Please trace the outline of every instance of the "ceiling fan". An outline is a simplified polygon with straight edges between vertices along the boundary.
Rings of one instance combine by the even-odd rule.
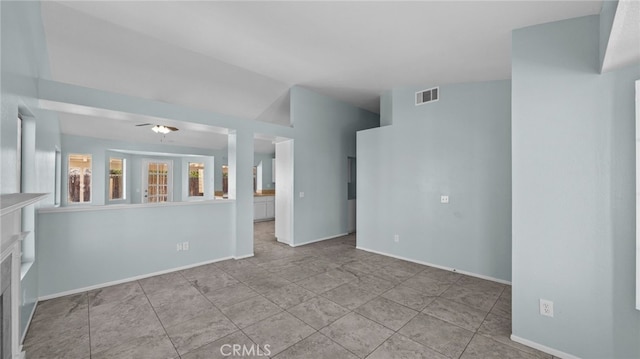
[[[145,124],[140,124],[136,125],[136,127],[149,126],[154,126],[150,129],[156,133],[167,134],[171,132],[177,131],[180,130],[176,127],[170,126],[160,125],[149,123],[143,123]]]

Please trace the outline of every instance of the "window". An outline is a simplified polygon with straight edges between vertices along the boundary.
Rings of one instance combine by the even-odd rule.
[[[92,172],[91,161],[91,155],[87,154],[70,154],[68,164],[68,203],[87,203],[91,202],[91,176]]]
[[[119,200],[126,199],[125,177],[126,165],[126,159],[120,158],[110,158],[109,165],[109,200]]]
[[[197,163],[189,162],[189,197],[204,196],[204,163]]]
[[[228,194],[228,167],[227,165],[223,165],[222,168],[222,181],[223,193],[223,197],[227,198],[226,197]]]
[[[61,190],[62,192],[61,183],[62,176],[61,172],[62,162],[61,150],[56,147],[55,154],[55,170],[54,189],[55,193],[54,200],[54,205],[59,207],[61,200]]]

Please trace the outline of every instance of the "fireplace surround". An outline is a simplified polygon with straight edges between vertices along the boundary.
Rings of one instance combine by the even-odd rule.
[[[0,333],[0,359],[19,359],[24,357],[22,350],[20,330],[20,308],[21,304],[20,291],[21,269],[22,262],[21,253],[21,241],[30,233],[22,231],[22,212],[23,208],[38,201],[47,196],[46,194],[17,193],[0,195],[0,299],[0,314],[1,318]]]

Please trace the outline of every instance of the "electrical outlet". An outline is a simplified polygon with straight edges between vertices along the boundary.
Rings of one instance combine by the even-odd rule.
[[[549,300],[544,299],[540,299],[539,304],[540,308],[540,314],[544,316],[553,317],[554,317],[553,306],[553,302]]]
[[[450,203],[449,202],[449,196],[447,195],[441,195],[441,203],[446,204]]]
[[[184,251],[188,251],[189,249],[189,242],[187,241],[188,242],[183,242],[182,247]]]
[[[182,251],[183,249],[183,244],[181,243],[177,243],[177,247],[176,250],[178,251]]]
[[[306,195],[305,194],[304,192],[300,192],[299,195],[300,198],[302,198]]]
[[[400,240],[400,238],[398,234],[395,234],[394,237],[394,242],[398,243]]]

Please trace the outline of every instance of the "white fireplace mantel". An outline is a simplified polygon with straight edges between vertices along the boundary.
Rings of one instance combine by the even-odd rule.
[[[11,304],[10,308],[11,316],[11,357],[16,359],[25,357],[20,344],[19,321],[21,300],[20,296],[21,250],[21,241],[29,232],[22,232],[21,217],[21,209],[37,202],[49,195],[42,193],[16,193],[0,195],[0,212],[1,226],[0,230],[1,234],[0,241],[0,263],[11,258],[11,274],[10,278],[11,286]],[[0,289],[2,286],[1,280],[6,275],[0,275]]]
[[[13,193],[11,194],[4,194],[0,196],[0,208],[1,206],[0,216],[4,216],[6,214],[24,207],[37,202],[49,195],[46,193]]]

